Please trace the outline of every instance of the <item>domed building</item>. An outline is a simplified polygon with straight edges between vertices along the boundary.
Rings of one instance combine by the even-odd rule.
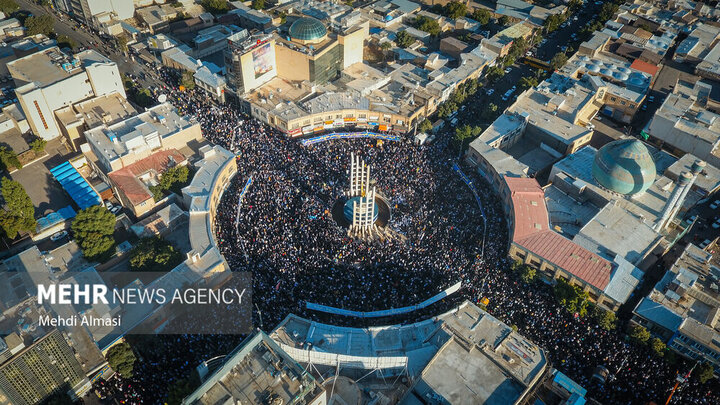
[[[633,195],[644,192],[654,183],[656,175],[656,166],[646,146],[641,142],[635,139],[621,139],[607,144],[597,151],[592,168],[592,174],[595,180],[605,189],[625,195]]]
[[[327,29],[321,21],[315,18],[309,17],[302,17],[292,23],[289,29],[289,36],[293,41],[304,45],[309,44],[315,44],[320,43],[326,39],[328,34]]]

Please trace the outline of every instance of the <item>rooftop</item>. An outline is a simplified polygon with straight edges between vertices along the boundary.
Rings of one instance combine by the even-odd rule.
[[[53,47],[29,55],[11,62],[7,63],[7,67],[14,79],[23,82],[34,82],[38,84],[42,87],[61,81],[69,77],[83,72],[82,66],[80,60],[72,57],[60,51],[58,47]]]
[[[530,235],[542,232],[549,229],[549,219],[543,191],[535,179],[529,178],[520,178],[506,177],[504,178],[510,193],[510,197],[513,203],[514,223],[513,241],[518,241]]]
[[[112,172],[108,175],[115,185],[126,195],[130,202],[136,205],[153,198],[153,194],[149,191],[149,186],[157,184],[162,173],[170,167],[184,163],[187,159],[180,152],[175,149],[170,149],[157,152],[147,157],[120,169]]]
[[[73,107],[76,112],[81,115],[86,125],[91,129],[103,125],[112,125],[138,113],[123,96],[115,92],[104,96],[96,97],[90,100],[76,104]]]
[[[275,342],[262,332],[259,332],[247,339],[230,354],[225,359],[219,369],[209,376],[205,382],[181,402],[186,405],[214,405],[222,403],[262,403],[277,398],[277,403],[291,404],[305,396],[308,404],[321,395],[326,395],[324,391],[311,375],[281,349]]]

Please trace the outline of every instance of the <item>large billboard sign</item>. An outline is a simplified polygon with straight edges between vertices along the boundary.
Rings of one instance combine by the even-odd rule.
[[[256,79],[269,72],[273,70],[275,62],[275,57],[273,49],[270,42],[260,46],[252,51],[254,70],[255,77]]]

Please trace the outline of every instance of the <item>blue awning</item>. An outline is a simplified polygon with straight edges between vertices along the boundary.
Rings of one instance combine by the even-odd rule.
[[[73,199],[80,209],[85,209],[91,206],[101,204],[102,201],[99,195],[84,178],[69,162],[66,162],[50,170],[53,176]]]

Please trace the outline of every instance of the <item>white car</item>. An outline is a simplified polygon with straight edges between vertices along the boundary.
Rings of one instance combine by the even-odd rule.
[[[110,209],[110,212],[116,215],[122,210],[122,206],[118,205],[114,206]]]
[[[710,208],[714,210],[720,207],[720,200],[715,200],[714,202],[710,204]]]
[[[61,240],[67,236],[68,236],[68,232],[64,230],[62,231],[57,232],[50,237],[51,241],[56,242],[60,240]]]
[[[512,70],[513,69],[509,67],[504,70],[505,74],[507,74],[511,72]]]
[[[113,206],[113,204],[109,201],[105,200],[107,201],[104,201],[105,208],[106,207],[109,211]]]
[[[531,51],[527,51],[525,55],[526,57],[530,57],[532,56],[532,52]]]

